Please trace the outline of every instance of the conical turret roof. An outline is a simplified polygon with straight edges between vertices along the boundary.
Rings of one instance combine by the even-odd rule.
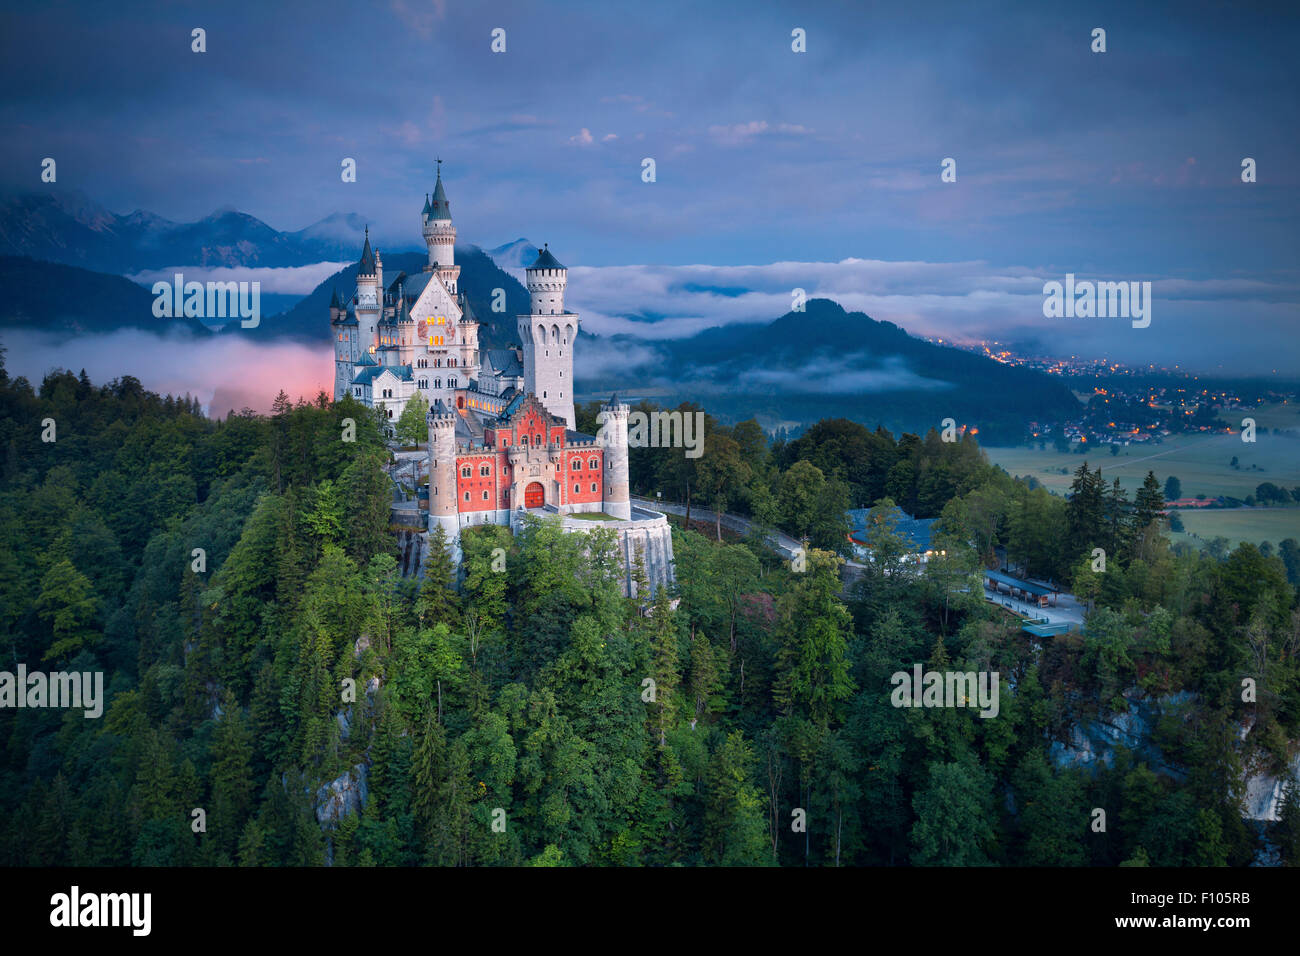
[[[547,243],[539,253],[536,260],[526,271],[544,270],[548,269],[559,270],[563,270],[567,269],[550,252]]]
[[[375,257],[369,242],[367,226],[365,242],[362,255],[359,264],[358,275],[373,275],[376,271],[376,264]]]
[[[430,206],[432,219],[450,219],[449,203],[441,180],[440,165],[438,175]]]

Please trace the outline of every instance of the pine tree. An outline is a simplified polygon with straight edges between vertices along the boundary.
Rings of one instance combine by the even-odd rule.
[[[1164,509],[1164,498],[1161,492],[1159,484],[1153,472],[1150,470],[1136,496],[1134,512],[1134,531],[1139,534],[1145,531],[1152,522],[1159,520]]]
[[[219,849],[231,854],[235,852],[252,804],[252,782],[251,777],[252,743],[243,715],[236,701],[227,691],[222,698],[223,713],[213,737],[211,753],[212,763],[211,775],[212,807],[208,817],[208,827]]]
[[[445,531],[442,526],[435,524],[429,533],[427,557],[424,571],[425,577],[420,589],[416,605],[417,620],[421,627],[430,627],[437,622],[444,622],[453,627],[457,626],[460,614],[460,606],[453,589],[455,582],[455,571]]]
[[[652,724],[659,747],[665,746],[667,733],[677,709],[677,693],[681,678],[679,669],[678,626],[666,588],[661,587],[657,593],[650,614],[650,636],[652,659],[652,677],[655,682],[656,698],[650,709]]]

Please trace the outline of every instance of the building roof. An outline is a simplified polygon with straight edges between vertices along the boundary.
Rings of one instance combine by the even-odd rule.
[[[504,408],[499,417],[501,421],[508,420],[523,402],[527,395],[521,392]]]
[[[424,206],[422,210],[422,216],[427,217],[431,214],[431,206],[429,194],[427,192],[426,195]]]
[[[487,349],[481,353],[484,367],[492,374],[499,376],[521,377],[525,374],[517,352],[513,349]]]
[[[896,532],[907,540],[913,552],[920,554],[931,549],[932,525],[936,519],[917,519],[896,506],[891,512],[896,522]],[[866,534],[870,509],[852,509],[847,512],[854,529],[850,537],[857,544],[866,546]]]
[[[388,366],[375,365],[366,367],[353,380],[353,384],[371,385],[386,373],[390,374],[399,381],[413,381],[413,374],[410,365]]]
[[[359,275],[371,275],[375,274],[375,257],[370,245],[368,235],[368,227],[366,227],[366,236],[362,255],[359,263],[358,272]]]
[[[540,251],[536,260],[526,271],[543,270],[547,269],[564,270],[566,267],[561,264],[549,251],[548,245],[544,245],[543,249]]]
[[[450,219],[449,203],[441,180],[440,166],[431,204],[431,219]]]
[[[1022,580],[1000,571],[992,570],[984,570],[984,577],[1021,590],[1037,596],[1043,596],[1057,593],[1054,589]]]
[[[403,290],[405,297],[413,302],[418,299],[433,276],[433,272],[421,272],[414,275],[407,276],[403,280]]]
[[[458,294],[458,306],[460,307],[462,314],[460,322],[478,322],[477,317],[473,311],[467,296],[463,291]]]

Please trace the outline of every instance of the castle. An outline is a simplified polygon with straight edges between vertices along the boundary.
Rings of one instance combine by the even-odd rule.
[[[579,317],[565,309],[567,270],[546,247],[525,273],[531,314],[516,317],[521,348],[479,350],[479,324],[458,285],[459,271],[454,259],[455,231],[438,163],[437,182],[420,215],[429,260],[418,277],[401,273],[385,287],[382,259],[366,237],[359,264],[356,292],[345,304],[335,293],[329,308],[335,348],[335,400],[347,395],[381,412],[389,435],[409,400],[419,393],[428,401],[428,528],[442,526],[458,560],[460,530],[473,525],[494,524],[516,528],[529,515],[558,515],[566,532],[585,532],[604,526],[616,532],[625,575],[624,590],[631,595],[635,557],[640,556],[652,590],[673,579],[671,533],[664,515],[632,505],[629,494],[627,406],[614,398],[602,406],[600,436],[576,432],[572,372]]]

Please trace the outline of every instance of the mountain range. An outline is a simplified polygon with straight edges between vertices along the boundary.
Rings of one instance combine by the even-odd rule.
[[[336,213],[296,232],[280,232],[255,217],[225,207],[196,222],[178,223],[139,209],[123,216],[109,211],[79,192],[54,191],[47,193],[16,193],[0,198],[0,255],[21,256],[71,265],[98,272],[125,274],[177,266],[281,267],[306,265],[324,261],[347,261],[357,256],[363,240],[363,223],[358,215]]]
[[[980,427],[984,439],[1018,441],[1026,423],[1074,416],[1079,404],[1064,382],[1036,371],[999,364],[979,355],[914,338],[897,325],[844,309],[829,299],[811,299],[804,309],[774,319],[707,329],[685,339],[650,342],[626,336],[601,337],[582,332],[577,383],[580,393],[651,394],[664,405],[691,399],[726,421],[755,416],[767,426],[798,426],[825,417],[846,417],[899,430],[937,427],[944,418]],[[195,223],[176,223],[144,211],[118,216],[78,193],[17,194],[0,201],[0,272],[20,294],[0,309],[0,327],[22,324],[40,328],[68,327],[85,331],[131,326],[157,331],[173,320],[152,318],[152,294],[120,274],[180,266],[280,267],[355,261],[364,236],[359,216],[337,213],[297,232],[279,232],[250,215],[224,208]],[[457,245],[461,287],[483,327],[479,338],[484,349],[516,343],[515,315],[528,312],[528,295],[520,280],[538,247],[524,237],[486,251],[468,243]],[[345,298],[355,287],[356,264],[340,269],[278,315],[265,315],[257,330],[228,323],[221,334],[324,344],[329,339],[328,304],[335,289]],[[428,260],[425,251],[384,250],[385,285],[402,273],[417,274]],[[491,306],[497,288],[505,289],[505,312],[493,313]]]

